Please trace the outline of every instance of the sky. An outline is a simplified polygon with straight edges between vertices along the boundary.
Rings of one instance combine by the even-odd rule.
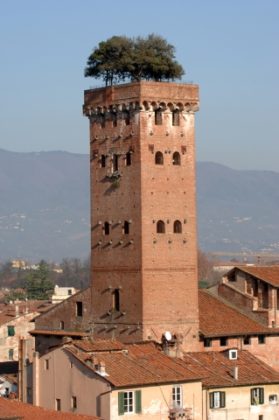
[[[102,81],[83,77],[86,61],[92,50],[100,42],[114,35],[143,36],[153,33],[161,35],[176,47],[176,57],[187,72],[182,81],[198,83],[200,87],[200,110],[196,115],[197,160],[217,162],[238,169],[259,169],[279,171],[279,79],[279,4],[278,0],[177,0],[173,2],[162,0],[121,1],[65,0],[0,0],[0,148],[20,152],[63,150],[76,153],[89,153],[88,120],[82,116],[83,90],[102,85]]]

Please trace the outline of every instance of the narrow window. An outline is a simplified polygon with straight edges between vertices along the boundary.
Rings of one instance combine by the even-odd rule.
[[[112,123],[113,127],[117,127],[117,114],[118,113],[114,112],[112,114]]]
[[[173,155],[173,161],[172,159],[173,165],[181,165],[181,158],[179,152],[174,152]]]
[[[245,336],[243,340],[243,344],[246,345],[250,345],[251,343],[251,337],[249,336]]]
[[[45,370],[49,370],[49,359],[45,359]]]
[[[14,336],[15,334],[15,327],[11,325],[7,326],[8,337],[9,336]]]
[[[179,114],[179,110],[174,110],[172,113],[172,125],[175,126],[179,126],[180,121]]]
[[[155,112],[155,125],[162,125],[162,110],[159,108],[160,109],[156,109]]]
[[[76,396],[72,396],[71,401],[71,407],[73,410],[77,409],[77,398]]]
[[[157,233],[165,233],[165,223],[161,220],[160,219],[157,223]]]
[[[182,223],[178,220],[177,219],[174,223],[173,228],[173,232],[176,233],[182,233]]]
[[[120,311],[120,293],[119,289],[115,289],[112,293],[112,309],[115,311]]]
[[[117,154],[113,154],[113,172],[119,171],[118,170],[118,158],[119,158]]]
[[[64,330],[65,324],[64,326],[64,321],[60,321],[60,329],[63,330]]]
[[[225,392],[221,392],[217,391],[219,392],[213,392],[209,393],[209,396],[210,408],[224,408],[225,406]]]
[[[8,360],[12,361],[13,359],[14,361],[14,349],[12,348],[11,347],[8,351]]]
[[[126,125],[130,125],[130,113],[127,109],[124,113],[124,120]]]
[[[204,338],[204,347],[211,347],[212,345],[212,340],[209,338]]]
[[[155,158],[155,164],[159,165],[163,165],[164,164],[164,160],[163,153],[159,151],[157,153],[156,151]]]
[[[259,335],[258,338],[258,343],[261,344],[265,344],[265,336],[263,335]]]
[[[220,340],[220,346],[227,346],[228,345],[228,341],[227,337],[221,337]]]
[[[56,411],[61,411],[61,399],[56,399]]]
[[[128,221],[124,221],[123,229],[123,233],[125,234],[129,234],[130,232],[130,226]]]
[[[105,128],[105,114],[101,114],[101,120],[100,118],[101,127],[104,128]]]
[[[181,408],[183,406],[182,401],[182,387],[180,386],[173,386],[172,391],[172,396],[173,408]]]
[[[79,301],[77,301],[76,304],[76,316],[81,317],[83,316],[83,302]]]
[[[68,289],[68,294],[69,296],[72,295],[72,289]]]
[[[131,164],[131,159],[132,161],[131,156],[132,156],[131,152],[127,152],[126,155],[126,166],[130,166]]]
[[[255,405],[264,404],[264,388],[263,388],[257,387],[259,388],[252,388],[251,391],[251,405]]]
[[[101,167],[106,167],[106,155],[101,155]]]
[[[106,223],[105,221],[104,226],[103,228],[104,232],[105,235],[109,235],[110,233],[110,225],[107,221]]]

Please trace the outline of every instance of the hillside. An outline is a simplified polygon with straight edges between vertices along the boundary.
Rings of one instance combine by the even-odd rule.
[[[42,258],[58,261],[65,257],[87,257],[90,251],[89,236],[90,231],[89,218],[89,160],[87,155],[73,154],[64,152],[17,153],[0,150],[0,260],[19,257],[35,261]],[[251,250],[255,251],[266,250],[276,253],[279,246],[278,236],[279,230],[278,212],[279,202],[279,192],[277,187],[279,180],[279,173],[268,171],[244,171],[234,170],[216,163],[200,162],[197,166],[198,216],[199,239],[200,247],[206,251],[232,251]]]

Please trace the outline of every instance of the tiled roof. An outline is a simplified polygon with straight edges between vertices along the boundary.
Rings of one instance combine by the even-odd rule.
[[[275,265],[271,266],[255,266],[235,267],[234,270],[237,269],[252,275],[276,287],[279,287],[279,267],[278,265]]]
[[[74,342],[75,347],[85,352],[97,352],[104,351],[104,349],[107,351],[120,351],[126,348],[126,346],[118,341],[114,340],[97,340],[93,341],[88,339],[84,339],[82,340],[78,340]]]
[[[8,419],[37,420],[49,420],[50,418],[53,420],[96,420],[100,418],[93,416],[80,415],[76,415],[71,413],[67,413],[59,412],[53,410],[49,410],[39,407],[37,407],[14,400],[8,400],[10,399],[0,397],[0,413],[1,419]]]
[[[224,387],[258,385],[258,384],[279,383],[279,373],[270,367],[247,351],[242,351],[238,350],[238,356],[237,360],[230,360],[225,352],[217,352],[213,351],[209,352],[185,353],[183,362],[184,362],[186,366],[198,375],[203,376],[202,381],[204,387]],[[237,366],[238,368],[238,379],[234,379],[233,374],[233,368]]]
[[[4,303],[0,304],[0,326],[11,321],[16,317],[21,316],[28,315],[26,314],[34,313],[38,314],[42,311],[46,309],[50,304],[46,301],[37,301],[21,301],[15,304],[15,303],[4,304]]]
[[[274,333],[275,329],[271,330],[251,319],[247,316],[235,309],[227,305],[216,296],[214,296],[203,290],[199,290],[199,310],[200,332],[206,337],[230,336],[243,335]]]
[[[182,364],[176,359],[168,357],[159,350],[154,343],[150,342],[149,343],[129,344],[125,346],[125,350],[121,351],[107,351],[91,353],[91,365],[88,365],[88,361],[89,357],[88,352],[83,352],[74,344],[65,347],[67,351],[71,352],[76,358],[82,362],[87,364],[88,368],[93,370],[98,373],[97,363],[103,362],[105,366],[105,371],[107,375],[103,378],[116,387],[121,387],[145,385],[181,382],[195,381],[199,380],[199,375],[192,371]]]
[[[75,331],[59,330],[55,330],[39,329],[35,329],[28,332],[32,335],[51,335],[62,336],[79,337],[88,336],[88,333],[83,332],[79,331]]]

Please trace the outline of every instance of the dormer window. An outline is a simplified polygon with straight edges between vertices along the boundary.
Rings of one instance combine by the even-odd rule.
[[[228,355],[229,353],[229,359],[232,360],[237,360],[238,358],[238,350],[236,349],[230,349]]]

